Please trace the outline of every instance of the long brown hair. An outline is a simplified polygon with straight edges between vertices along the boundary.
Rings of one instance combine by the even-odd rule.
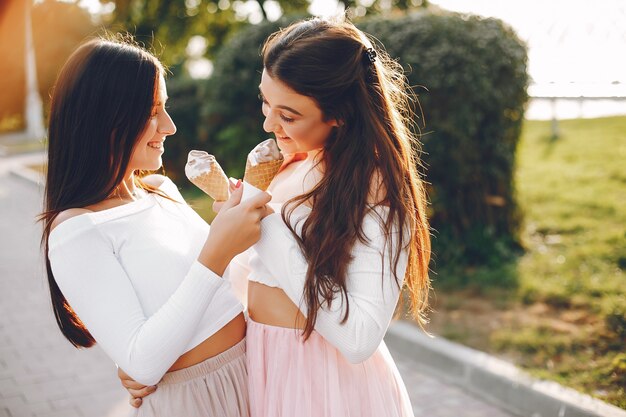
[[[88,206],[106,199],[124,179],[135,144],[145,128],[153,110],[158,92],[158,78],[164,71],[161,64],[155,57],[132,42],[129,38],[111,39],[91,40],[81,46],[71,55],[59,74],[52,96],[48,135],[48,159],[44,201],[44,212],[38,217],[43,223],[42,243],[52,304],[57,324],[64,335],[75,347],[90,347],[96,342],[66,300],[55,281],[48,255],[48,240],[54,219],[64,210]],[[149,192],[163,193],[141,181],[139,171],[135,181],[138,186]]]
[[[357,240],[367,243],[362,226],[363,220],[371,206],[371,190],[382,190],[382,199],[374,203],[387,206],[389,215],[384,224],[394,277],[398,285],[397,266],[402,251],[408,249],[409,256],[405,277],[412,313],[420,323],[424,324],[430,286],[428,267],[430,256],[430,234],[426,214],[425,188],[417,170],[419,164],[417,139],[412,130],[414,101],[400,65],[388,57],[382,47],[376,45],[362,32],[344,19],[327,20],[315,18],[295,23],[271,35],[263,47],[263,65],[269,75],[282,82],[298,93],[313,98],[322,110],[325,120],[334,119],[340,122],[325,143],[321,161],[324,174],[319,183],[309,192],[290,200],[283,209],[282,215],[287,224],[294,207],[306,201],[312,201],[312,212],[302,226],[301,238],[291,229],[298,240],[308,264],[303,300],[307,308],[304,336],[308,337],[313,330],[319,308],[330,304],[339,292],[345,303],[344,323],[349,314],[346,282],[348,265],[352,259],[351,251]],[[403,233],[393,233],[410,229],[410,239]]]

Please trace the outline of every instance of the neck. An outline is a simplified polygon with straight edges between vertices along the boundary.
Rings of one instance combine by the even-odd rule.
[[[307,151],[307,155],[306,160],[310,162],[316,162],[323,157],[323,148],[318,148],[320,149],[315,149],[308,152]]]
[[[113,192],[110,197],[116,197],[122,199],[129,199],[134,200],[138,198],[138,189],[135,184],[134,173],[132,173],[127,177],[117,186]]]

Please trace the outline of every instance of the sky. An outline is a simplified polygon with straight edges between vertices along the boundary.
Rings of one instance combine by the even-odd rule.
[[[529,46],[529,71],[536,84],[557,83],[595,84],[598,90],[601,85],[609,85],[616,81],[626,85],[626,1],[622,0],[523,0],[431,0],[431,3],[449,10],[499,18],[508,23]],[[314,0],[312,8],[312,12],[332,14],[336,6],[336,0]]]

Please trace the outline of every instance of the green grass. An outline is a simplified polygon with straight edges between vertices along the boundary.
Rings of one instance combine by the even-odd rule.
[[[566,120],[559,123],[561,134],[557,139],[551,138],[550,122],[529,121],[525,123],[517,155],[517,195],[525,217],[522,237],[525,253],[512,264],[508,262],[500,267],[471,271],[466,279],[469,284],[462,289],[450,287],[441,276],[442,285],[435,284],[438,294],[437,308],[445,318],[435,322],[435,332],[472,346],[498,354],[515,362],[536,376],[553,380],[626,409],[626,258],[626,116],[585,120]],[[483,311],[477,313],[468,308],[478,300],[483,303]],[[474,313],[474,320],[461,320],[456,317]],[[498,280],[512,285],[492,286]]]

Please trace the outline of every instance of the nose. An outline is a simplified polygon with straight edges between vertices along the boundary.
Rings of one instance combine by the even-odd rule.
[[[162,117],[160,117],[159,123],[158,132],[165,135],[172,135],[176,133],[177,129],[171,117],[167,111],[161,113]]]
[[[276,131],[278,126],[278,124],[273,116],[272,112],[270,111],[269,110],[265,116],[265,119],[263,123],[263,128],[267,133],[271,133]]]

